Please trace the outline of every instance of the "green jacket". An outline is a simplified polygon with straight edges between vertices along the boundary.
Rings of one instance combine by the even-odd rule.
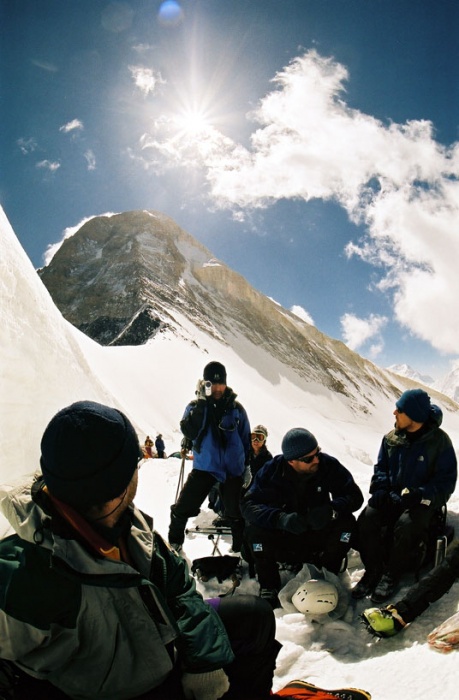
[[[0,507],[16,533],[0,541],[0,658],[11,660],[32,676],[48,680],[72,698],[80,700],[122,700],[131,698],[159,685],[173,669],[170,650],[174,649],[183,671],[202,672],[214,670],[230,663],[234,657],[222,621],[196,590],[194,580],[189,576],[186,562],[175,554],[153,529],[151,519],[136,508],[132,508],[132,524],[127,546],[136,568],[124,562],[95,556],[73,536],[69,525],[47,509],[43,493],[32,487],[37,475],[31,475],[18,486],[0,488]],[[36,490],[41,498],[32,495]]]

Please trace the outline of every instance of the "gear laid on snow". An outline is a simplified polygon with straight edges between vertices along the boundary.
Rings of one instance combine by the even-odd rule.
[[[405,622],[393,605],[390,605],[384,608],[370,608],[363,611],[361,617],[369,632],[379,637],[388,637],[393,636],[406,626]]]
[[[337,698],[340,700],[371,700],[371,694],[364,690],[350,687],[331,690],[327,690],[320,688],[313,684],[302,680],[295,680],[290,682],[283,688],[273,695],[273,698],[283,698],[286,700],[333,700]]]
[[[338,603],[338,592],[334,584],[325,580],[315,579],[311,579],[299,587],[292,597],[292,602],[299,612],[306,614],[327,614],[335,609]]]

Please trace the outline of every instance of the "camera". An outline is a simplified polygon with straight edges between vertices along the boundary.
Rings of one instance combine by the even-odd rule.
[[[211,396],[212,392],[212,382],[210,381],[205,381],[204,385],[205,389],[205,395],[207,396]]]

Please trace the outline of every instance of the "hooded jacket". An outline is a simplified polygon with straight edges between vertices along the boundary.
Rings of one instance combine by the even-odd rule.
[[[84,545],[68,523],[57,515],[35,475],[27,478],[19,486],[0,488],[0,507],[16,533],[0,541],[0,657],[14,662],[25,672],[39,679],[46,679],[72,698],[82,700],[123,700],[136,696],[161,684],[172,670],[174,647],[183,671],[196,672],[212,671],[230,663],[234,658],[225,629],[219,617],[197,592],[184,560],[177,556],[152,528],[152,520],[136,508],[130,507],[131,528],[127,538],[127,548],[136,568],[123,561],[97,555]]]
[[[250,426],[246,411],[236,399],[236,394],[227,386],[222,398],[214,402],[211,397],[190,402],[187,406],[180,424],[181,430],[185,437],[192,441],[193,447],[193,468],[208,472],[223,484],[228,477],[237,477],[243,474],[247,463],[250,447]]]
[[[436,509],[446,503],[454,491],[457,478],[457,458],[450,438],[440,427],[443,416],[441,409],[437,405],[432,405],[430,416],[423,431],[416,440],[409,440],[405,430],[394,429],[385,435],[382,441],[370,486],[370,494],[380,490],[396,492],[399,496],[404,488],[418,488],[422,495],[422,499],[429,502]]]
[[[321,452],[319,456],[319,467],[316,473],[304,478],[299,477],[282,455],[276,456],[259,471],[242,501],[241,508],[245,520],[249,523],[263,528],[274,529],[278,527],[279,516],[283,513],[297,513],[307,517],[312,510],[328,505],[339,515],[347,515],[359,509],[363,502],[363,495],[348,469],[335,458]]]

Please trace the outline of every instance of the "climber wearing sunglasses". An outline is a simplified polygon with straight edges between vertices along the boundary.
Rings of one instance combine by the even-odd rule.
[[[279,605],[278,594],[281,584],[278,563],[288,563],[300,567],[305,563],[313,564],[319,568],[324,567],[333,573],[339,573],[345,563],[347,553],[351,546],[351,539],[356,527],[356,520],[353,514],[363,504],[363,495],[349,470],[335,458],[321,451],[316,438],[311,432],[303,428],[293,428],[287,432],[282,441],[282,453],[266,463],[253,481],[242,501],[241,509],[246,523],[245,538],[248,549],[247,557],[253,559],[260,587],[260,595],[274,607]]]

